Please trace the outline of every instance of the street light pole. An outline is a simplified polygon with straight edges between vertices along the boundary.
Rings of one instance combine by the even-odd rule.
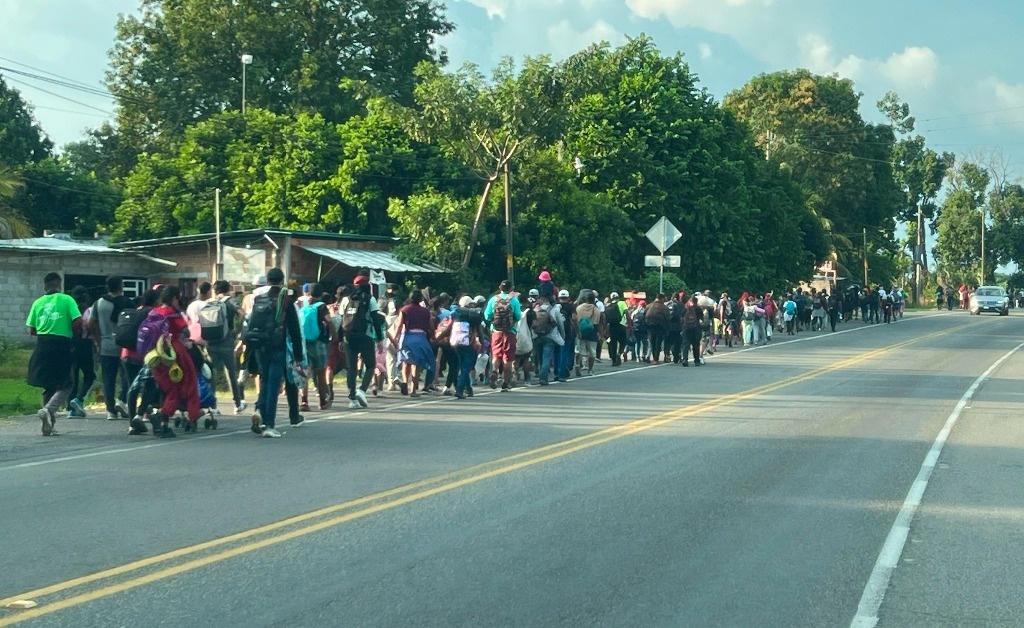
[[[983,206],[981,209],[981,262],[980,281],[979,285],[985,285],[985,210]]]
[[[246,107],[246,66],[252,64],[253,60],[253,56],[249,54],[241,54],[242,72],[242,90],[241,111],[244,118]]]

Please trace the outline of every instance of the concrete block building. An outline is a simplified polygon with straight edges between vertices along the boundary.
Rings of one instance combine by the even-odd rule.
[[[5,295],[0,305],[0,333],[20,342],[31,343],[31,338],[26,332],[25,321],[32,302],[43,294],[43,279],[50,271],[63,275],[65,291],[79,285],[85,286],[96,299],[105,292],[105,281],[108,276],[119,275],[125,279],[125,293],[131,297],[140,294],[152,283],[155,276],[174,268],[176,262],[160,259],[140,252],[111,248],[98,241],[74,241],[66,236],[0,240],[0,290]]]

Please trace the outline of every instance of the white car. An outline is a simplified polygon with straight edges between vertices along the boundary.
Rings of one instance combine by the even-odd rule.
[[[969,310],[971,314],[978,315],[984,311],[997,312],[1000,316],[1005,316],[1009,314],[1009,297],[1003,288],[998,286],[980,286],[975,290],[970,299]]]

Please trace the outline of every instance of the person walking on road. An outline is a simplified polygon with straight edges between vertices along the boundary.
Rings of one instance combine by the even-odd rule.
[[[42,405],[38,413],[41,423],[41,431],[44,436],[59,435],[55,428],[56,412],[68,401],[72,382],[72,368],[73,360],[72,337],[82,332],[82,321],[80,309],[72,297],[62,292],[62,279],[60,274],[51,271],[44,278],[44,295],[35,300],[30,309],[26,322],[29,334],[36,338],[36,343],[29,362],[28,371],[28,385],[42,389]]]
[[[701,366],[702,360],[700,349],[702,334],[702,323],[704,319],[704,313],[699,303],[699,293],[693,295],[684,309],[682,316],[683,352],[682,364],[685,368],[689,366],[689,356],[692,351],[695,366]]]
[[[95,302],[89,323],[93,339],[98,343],[103,391],[108,420],[114,420],[120,417],[127,419],[131,418],[125,401],[127,390],[132,383],[123,379],[121,393],[117,395],[116,386],[118,377],[121,372],[121,348],[117,345],[115,337],[118,317],[122,311],[134,309],[134,302],[123,294],[123,281],[121,277],[111,276],[106,279],[107,293]]]
[[[260,388],[251,428],[254,433],[267,438],[277,438],[282,435],[275,428],[279,392],[288,364],[286,338],[291,341],[294,363],[299,364],[303,363],[304,349],[297,311],[292,298],[284,287],[284,272],[279,268],[272,268],[267,273],[268,290],[253,297],[252,309],[248,316],[248,326],[245,339],[246,351],[254,350],[260,374]]]
[[[510,294],[513,288],[511,281],[504,280],[500,283],[498,293],[489,300],[484,311],[484,319],[490,324],[491,339],[492,369],[490,379],[491,387],[496,388],[500,384],[502,392],[508,392],[511,388],[516,351],[516,326],[523,314],[519,301]]]

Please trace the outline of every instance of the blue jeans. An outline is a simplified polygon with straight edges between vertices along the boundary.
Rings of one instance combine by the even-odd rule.
[[[473,347],[469,346],[456,346],[455,351],[459,367],[456,388],[457,392],[467,392],[471,387],[471,371],[475,368],[477,353]]]
[[[267,350],[259,353],[260,377],[260,389],[256,407],[261,414],[263,424],[270,428],[274,428],[280,387],[285,374],[286,362],[286,353],[284,349],[278,350]]]
[[[537,366],[538,379],[543,382],[547,382],[549,378],[550,367],[556,345],[550,337],[546,336],[538,336],[534,341],[534,357],[539,359]]]

